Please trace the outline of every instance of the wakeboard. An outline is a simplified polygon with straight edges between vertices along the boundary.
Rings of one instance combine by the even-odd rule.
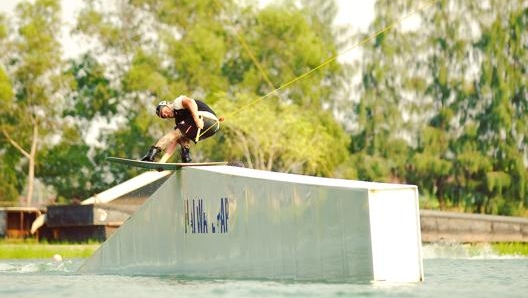
[[[144,161],[123,158],[115,157],[106,157],[106,160],[110,161],[110,162],[123,164],[131,166],[157,170],[161,171],[162,170],[175,170],[183,168],[181,167],[196,166],[204,166],[223,165],[227,165],[227,162],[202,162],[180,163],[164,163]]]

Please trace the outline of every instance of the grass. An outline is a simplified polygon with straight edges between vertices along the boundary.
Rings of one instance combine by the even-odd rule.
[[[514,242],[512,243],[494,243],[493,242],[492,247],[495,252],[500,255],[509,255],[528,256],[528,243],[526,242]]]
[[[32,240],[0,240],[0,259],[39,259],[54,258],[55,255],[60,255],[63,259],[68,258],[87,258],[92,255],[95,250],[102,244],[97,242],[85,244],[65,243],[42,243]]]

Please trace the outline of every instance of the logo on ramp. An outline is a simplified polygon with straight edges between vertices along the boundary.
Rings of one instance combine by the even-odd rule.
[[[185,221],[185,233],[228,233],[229,207],[229,202],[228,198],[220,198],[219,202],[220,206],[215,219],[211,222],[205,208],[204,199],[184,199]]]

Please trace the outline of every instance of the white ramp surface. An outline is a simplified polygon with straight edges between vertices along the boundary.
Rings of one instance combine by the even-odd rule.
[[[186,167],[174,173],[80,268],[80,272],[171,275],[206,278],[249,279],[285,279],[315,281],[354,282],[381,280],[411,282],[423,280],[417,187],[412,185],[387,184],[324,178],[278,173],[226,166],[206,167]]]

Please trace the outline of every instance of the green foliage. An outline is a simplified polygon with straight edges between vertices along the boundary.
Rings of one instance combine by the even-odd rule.
[[[13,97],[13,88],[11,84],[10,80],[8,76],[3,68],[0,68],[0,104],[3,105],[7,104]]]
[[[303,110],[295,105],[282,104],[276,101],[269,100],[260,102],[249,109],[245,109],[232,118],[227,118],[222,130],[225,139],[218,146],[217,150],[221,150],[228,160],[242,160],[251,168],[300,173],[305,173],[315,175],[331,176],[334,168],[345,158],[345,146],[346,138],[342,130],[329,114],[322,112],[317,113]],[[220,110],[235,110],[237,106],[243,106],[251,104],[250,97],[242,95],[231,99],[222,93],[217,93],[216,107]]]
[[[18,199],[19,195],[18,189],[21,189],[21,185],[18,183],[16,174],[13,170],[17,160],[13,158],[16,153],[9,143],[4,134],[0,134],[0,160],[2,161],[0,164],[0,201],[14,202]],[[0,67],[0,106],[6,107],[13,100],[14,92],[9,77],[2,67]],[[7,110],[2,109],[0,113],[0,127],[2,123],[8,123],[12,117]]]
[[[355,155],[355,161],[354,166],[357,168],[359,173],[358,178],[360,180],[367,181],[371,181],[388,182],[391,177],[391,166],[386,159],[380,156],[374,156],[362,154]]]
[[[64,108],[63,115],[78,118],[85,118],[90,121],[97,116],[101,116],[110,118],[117,113],[117,90],[111,87],[111,82],[105,75],[103,66],[98,63],[91,55],[85,54],[76,61],[70,61],[70,67],[67,72],[73,77],[71,90],[75,91],[69,94],[68,105]]]
[[[163,97],[171,95],[168,88],[169,82],[165,74],[161,73],[162,67],[161,58],[156,56],[155,54],[151,55],[140,50],[134,57],[130,71],[125,76],[123,80],[124,88],[127,91],[131,91],[148,90],[154,94]]]
[[[27,203],[31,204],[33,186],[35,175],[36,157],[39,150],[44,147],[51,136],[54,128],[58,123],[56,118],[58,107],[55,97],[62,84],[62,77],[60,73],[61,59],[60,45],[58,40],[60,7],[57,0],[38,0],[33,4],[26,2],[21,2],[16,9],[17,21],[15,25],[16,31],[15,36],[11,37],[3,44],[4,48],[9,49],[0,59],[3,67],[1,69],[9,76],[13,89],[13,96],[4,90],[9,88],[2,79],[3,93],[2,99],[3,107],[0,117],[0,130],[3,136],[16,151],[20,160],[27,160],[27,174],[28,194]]]
[[[88,153],[89,147],[83,143],[78,144],[62,143],[45,152],[42,152],[38,159],[44,161],[38,165],[37,171],[43,182],[48,185],[52,185],[59,194],[58,202],[70,203],[73,198],[84,198],[89,197],[90,193],[86,193],[90,188],[93,176],[91,175],[94,171],[93,166],[88,158]]]
[[[12,168],[8,162],[2,162],[0,165],[0,201],[9,202],[15,202],[18,198],[19,194],[18,189],[20,186],[17,181],[16,173],[12,169]],[[2,161],[6,159],[2,157]]]
[[[438,201],[440,208],[461,208],[468,211],[504,214],[521,214],[526,207],[527,157],[526,137],[527,83],[526,68],[528,57],[522,38],[526,39],[527,11],[520,0],[511,1],[506,9],[497,1],[490,1],[492,8],[461,2],[443,0],[415,16],[419,23],[416,27],[404,29],[401,25],[378,35],[365,46],[361,64],[361,82],[356,90],[360,92],[359,99],[352,110],[355,115],[346,118],[358,120],[352,132],[351,153],[370,164],[357,171],[359,177],[386,181],[392,172],[381,166],[383,160],[390,165],[388,155],[397,159],[399,180],[417,184],[423,193]],[[380,1],[376,3],[376,17],[371,27],[372,33],[390,24],[419,5],[408,1]],[[385,140],[392,139],[410,140],[409,150],[384,154],[393,145]]]
[[[270,6],[258,13],[252,30],[246,36],[253,52],[258,58],[263,68],[267,73],[275,89],[288,83],[318,66],[323,62],[336,55],[335,45],[327,43],[313,30],[303,14],[291,6],[279,7]],[[284,96],[299,106],[320,108],[327,98],[334,92],[337,85],[340,70],[338,63],[332,63],[293,84],[288,85]],[[264,81],[261,77],[261,82],[256,84],[256,94],[268,93],[262,89]],[[251,74],[248,78],[254,78]],[[252,81],[247,84],[254,84]],[[329,79],[325,82],[325,77]]]
[[[501,242],[499,243],[492,243],[493,250],[500,254],[500,255],[515,256],[528,256],[528,244],[525,242],[513,242],[509,243]]]
[[[501,13],[497,13],[490,24],[483,24],[484,29],[481,37],[475,44],[482,56],[480,76],[476,83],[478,94],[483,103],[477,111],[475,119],[479,125],[480,147],[492,159],[493,169],[486,174],[487,187],[485,211],[504,214],[510,214],[520,206],[526,207],[526,188],[527,178],[526,155],[526,104],[527,100],[526,83],[527,83],[525,62],[528,61],[528,56],[522,44],[522,34],[519,30],[528,24],[527,10],[507,9]],[[512,8],[521,3],[514,0]]]

